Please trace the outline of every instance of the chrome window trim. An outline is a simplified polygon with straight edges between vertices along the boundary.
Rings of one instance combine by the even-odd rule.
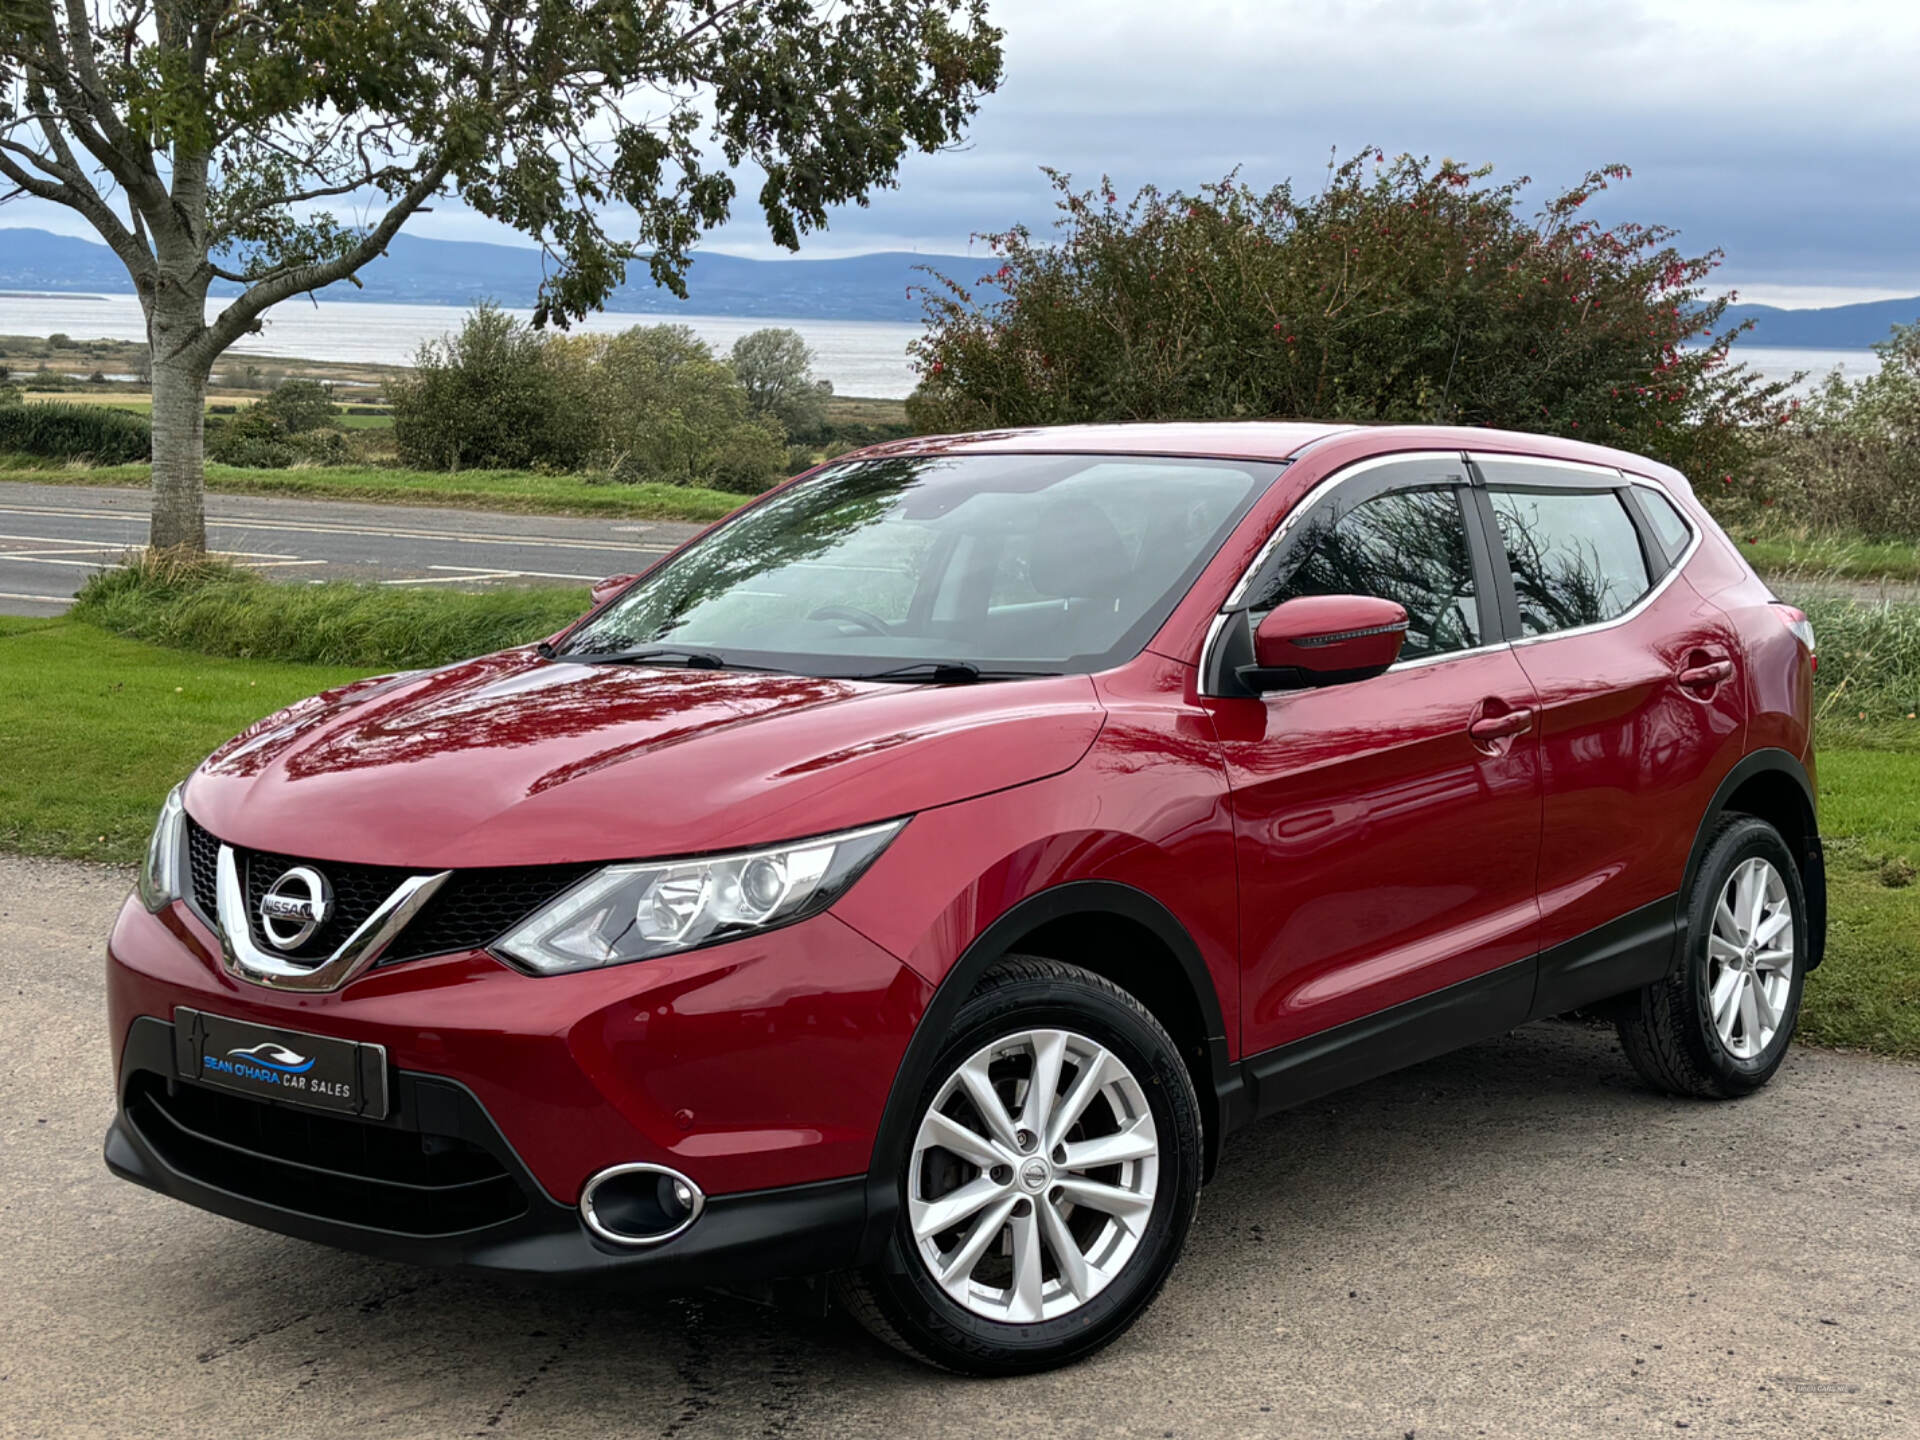
[[[1669,569],[1677,568],[1691,551],[1691,544],[1700,537],[1700,528],[1695,521],[1664,487],[1647,477],[1628,476],[1628,488],[1643,488],[1651,490],[1663,498],[1673,511],[1690,537],[1689,546],[1684,548],[1680,557],[1671,562]]]
[[[1298,500],[1253,558],[1222,605],[1221,614],[1229,614],[1240,608],[1253,578],[1302,517],[1311,511],[1327,494],[1362,474],[1389,464],[1435,460],[1448,460],[1464,463],[1461,450],[1426,450],[1399,452],[1362,459],[1322,480]]]
[[[1680,514],[1690,534],[1689,543],[1654,584],[1619,616],[1584,626],[1492,642],[1460,650],[1396,661],[1385,673],[1436,665],[1504,649],[1509,650],[1607,630],[1631,621],[1663,594],[1703,544],[1703,531],[1662,481],[1587,462],[1553,460],[1543,457],[1447,450],[1402,452],[1366,458],[1325,478],[1304,494],[1249,563],[1209,627],[1201,651],[1199,674],[1202,694],[1214,698],[1237,698],[1206,688],[1213,655],[1228,621],[1240,610],[1252,580],[1298,520],[1341,485],[1367,471],[1393,462],[1450,459],[1499,461],[1578,471],[1597,477],[1593,490],[1617,491],[1638,484],[1663,496]],[[1280,691],[1257,697],[1266,700],[1284,699],[1296,692]],[[1469,479],[1476,488],[1491,488]]]
[[[1239,698],[1205,688],[1212,657],[1228,621],[1241,611],[1252,580],[1298,522],[1339,487],[1368,472],[1390,464],[1427,461],[1448,461],[1462,464],[1462,483],[1472,484],[1471,477],[1464,473],[1466,453],[1457,449],[1395,452],[1361,459],[1321,480],[1298,500],[1244,570],[1209,627],[1202,647],[1200,669],[1201,694],[1217,698]],[[1504,639],[1461,650],[1395,662],[1385,673],[1443,662],[1506,647]],[[1294,692],[1279,691],[1258,698],[1281,699]]]
[[[1702,532],[1663,484],[1643,477],[1628,477],[1625,472],[1611,471],[1619,479],[1607,489],[1619,490],[1629,485],[1644,485],[1665,497],[1684,518],[1691,537],[1689,543],[1673,561],[1662,576],[1626,610],[1619,615],[1603,621],[1537,635],[1516,637],[1509,642],[1515,648],[1537,645],[1572,637],[1602,632],[1630,622],[1650,606],[1676,579],[1702,543]],[[1559,462],[1541,461],[1545,465]]]
[[[1617,467],[1606,466],[1593,462],[1552,459],[1548,457],[1467,450],[1466,458],[1471,463],[1521,464],[1560,470],[1575,470],[1598,476],[1611,477],[1607,483],[1616,488],[1630,478]]]
[[[310,968],[264,952],[253,940],[237,863],[231,846],[222,844],[218,855],[216,893],[216,928],[221,942],[224,968],[242,981],[281,990],[317,992],[337,990],[373,965],[401,930],[453,874],[450,870],[407,878],[324,962]]]

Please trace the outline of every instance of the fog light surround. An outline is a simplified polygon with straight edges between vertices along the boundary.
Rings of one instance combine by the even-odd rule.
[[[683,1234],[700,1218],[707,1200],[698,1185],[685,1175],[667,1167],[645,1163],[615,1165],[595,1174],[582,1189],[579,1206],[583,1221],[592,1234],[612,1244],[624,1246],[651,1246],[663,1244]]]

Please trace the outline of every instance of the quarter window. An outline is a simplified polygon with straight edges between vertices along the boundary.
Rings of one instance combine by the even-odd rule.
[[[1398,602],[1408,611],[1409,626],[1401,657],[1410,659],[1473,648],[1481,642],[1479,600],[1463,514],[1454,488],[1434,487],[1384,492],[1342,511],[1328,505],[1311,517],[1293,546],[1279,580],[1258,598],[1252,609],[1260,615],[1288,599],[1311,595],[1348,594],[1380,597]]]
[[[1648,486],[1635,485],[1634,494],[1670,560],[1678,558],[1691,539],[1691,529],[1674,506],[1662,493]]]
[[[1490,494],[1513,580],[1523,635],[1542,635],[1610,620],[1627,611],[1650,587],[1649,572],[1636,527],[1615,491],[1494,489]]]

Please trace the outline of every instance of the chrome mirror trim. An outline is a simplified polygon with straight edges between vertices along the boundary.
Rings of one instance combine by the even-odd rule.
[[[277,989],[312,992],[337,990],[375,963],[403,928],[451,876],[451,871],[407,878],[321,965],[306,967],[267,953],[254,943],[233,848],[222,843],[217,861],[217,930],[221,940],[224,965],[228,972],[247,982]]]

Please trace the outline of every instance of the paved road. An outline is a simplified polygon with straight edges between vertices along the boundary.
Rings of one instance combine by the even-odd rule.
[[[1642,1091],[1605,1033],[1570,1025],[1539,1025],[1267,1123],[1235,1139],[1168,1290],[1133,1334],[1088,1364],[1051,1376],[995,1384],[939,1377],[892,1358],[847,1325],[715,1298],[627,1299],[499,1284],[347,1256],[208,1216],[109,1177],[98,1157],[110,1106],[98,952],[129,875],[50,861],[0,861],[0,1436],[548,1437],[967,1436],[1575,1437],[1580,1436],[1915,1437],[1920,1427],[1920,1069],[1824,1052],[1798,1052],[1767,1093],[1737,1105],[1680,1104]]]
[[[272,578],[294,583],[352,577],[391,584],[482,588],[504,584],[583,583],[642,567],[702,527],[684,524],[538,516],[209,494],[209,545]],[[60,613],[88,575],[146,543],[148,498],[145,490],[55,486],[0,482],[0,613],[43,615]]]

